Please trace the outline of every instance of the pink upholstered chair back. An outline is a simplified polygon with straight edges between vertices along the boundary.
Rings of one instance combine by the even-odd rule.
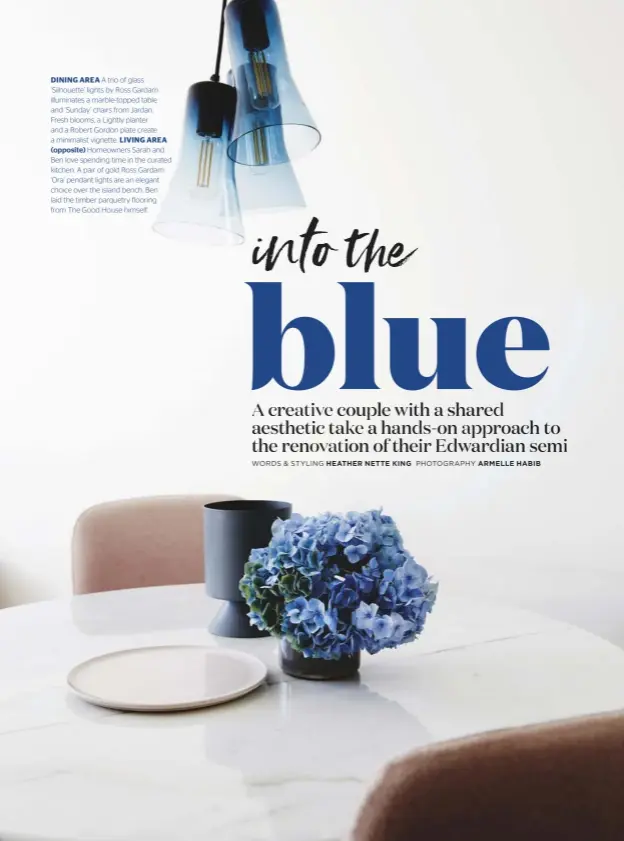
[[[203,495],[148,497],[102,503],[88,509],[79,518],[74,529],[72,547],[73,590],[76,595],[113,590],[203,582],[203,506],[208,503],[237,498],[231,495]]]
[[[399,760],[389,767],[364,804],[353,835],[353,841],[541,841],[621,841],[624,835],[623,783],[624,779],[624,714],[598,716],[550,725],[498,732],[425,748]]]

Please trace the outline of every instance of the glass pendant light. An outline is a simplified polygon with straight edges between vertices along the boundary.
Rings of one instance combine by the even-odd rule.
[[[266,167],[236,166],[236,182],[241,206],[244,213],[275,213],[301,209],[307,206],[300,186],[292,165],[287,163]]]
[[[234,173],[234,165],[227,153],[236,105],[236,92],[233,87],[216,81],[203,81],[193,85],[188,91],[182,146],[179,162],[154,227],[155,231],[165,236],[184,240],[227,245],[240,244],[245,240]]]
[[[320,134],[291,76],[278,10],[274,0],[233,0],[227,5],[226,16],[231,60],[237,92],[237,106],[232,139],[228,153],[236,163],[249,166],[269,166],[285,164],[307,153],[316,147],[320,141]]]
[[[244,213],[276,213],[306,208],[306,202],[294,169],[291,163],[287,162],[268,167],[236,165],[235,170],[236,184],[241,208]],[[233,72],[229,70],[226,83],[233,86],[234,82]]]
[[[215,71],[210,80],[196,83],[188,91],[181,152],[178,164],[154,227],[155,231],[168,237],[217,245],[236,245],[245,241],[234,172],[234,165],[227,151],[231,142],[237,95],[234,86],[219,82],[225,27],[225,11],[228,0],[223,0],[222,5]]]

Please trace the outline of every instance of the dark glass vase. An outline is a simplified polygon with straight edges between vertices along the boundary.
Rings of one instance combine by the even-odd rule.
[[[210,631],[217,636],[239,638],[251,638],[269,635],[250,624],[248,616],[249,608],[239,590],[239,584],[252,549],[266,547],[271,539],[271,527],[276,519],[288,519],[292,513],[291,503],[265,500],[236,500],[209,504],[204,507],[204,548],[206,588],[208,595],[225,603],[211,624]]]
[[[319,658],[306,658],[301,653],[294,650],[288,641],[283,638],[280,642],[280,665],[285,674],[298,678],[308,680],[341,680],[353,678],[358,674],[360,663],[360,652],[353,655],[346,655],[337,660],[326,660]]]

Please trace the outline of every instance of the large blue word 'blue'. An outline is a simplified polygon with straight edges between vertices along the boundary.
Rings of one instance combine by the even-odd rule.
[[[282,284],[275,282],[249,283],[253,294],[253,389],[259,389],[274,381],[283,388],[299,391],[315,388],[325,381],[333,369],[336,355],[334,339],[328,327],[317,318],[302,316],[294,319],[284,326],[282,322]],[[466,318],[432,318],[437,330],[437,362],[434,372],[428,375],[421,373],[419,318],[387,318],[390,334],[390,373],[397,386],[410,392],[424,389],[435,381],[438,389],[470,389],[466,372]],[[509,363],[508,353],[512,351],[546,351],[550,349],[548,335],[538,323],[525,317],[514,316],[502,318],[492,323],[482,333],[476,345],[476,361],[482,376],[491,384],[500,389],[515,391],[531,388],[543,379],[548,368],[532,376],[523,376],[513,371]],[[347,282],[339,284],[345,291],[345,380],[342,389],[378,389],[375,379],[375,292],[373,282]],[[298,330],[303,344],[303,368],[299,384],[292,385],[285,382],[282,371],[282,346],[284,337],[289,330]],[[514,323],[520,328],[521,342],[512,346],[507,344],[508,328]]]

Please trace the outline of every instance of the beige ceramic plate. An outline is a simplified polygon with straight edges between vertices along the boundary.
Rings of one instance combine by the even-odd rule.
[[[198,646],[165,646],[120,651],[97,657],[75,667],[68,676],[69,686],[84,700],[98,706],[121,711],[156,712],[191,710],[223,703],[240,697],[256,689],[265,679],[267,671],[265,665],[255,657],[238,651]]]

